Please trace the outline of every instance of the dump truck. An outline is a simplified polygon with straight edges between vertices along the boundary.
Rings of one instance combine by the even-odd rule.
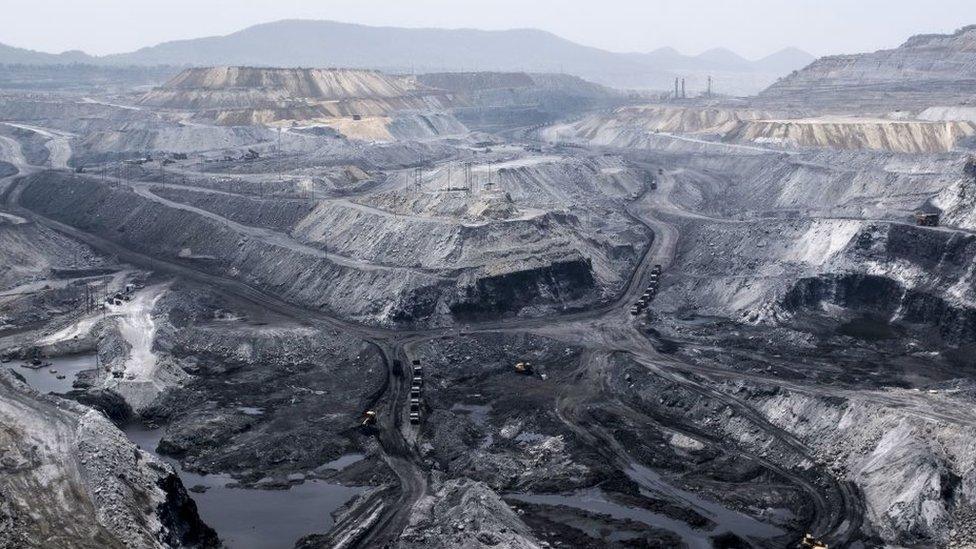
[[[419,411],[415,412],[411,411],[413,412],[410,412],[410,422],[415,425],[420,423],[420,415]]]
[[[372,426],[376,424],[377,418],[377,413],[373,410],[366,410],[363,415],[363,418],[361,424],[364,427]]]
[[[799,547],[802,549],[829,549],[827,544],[813,537],[812,534],[807,533],[802,540]]]
[[[532,366],[530,362],[519,362],[515,364],[515,371],[518,373],[528,375],[532,374]]]
[[[630,314],[634,316],[638,316],[641,312],[641,308],[636,304],[632,306],[630,310]]]

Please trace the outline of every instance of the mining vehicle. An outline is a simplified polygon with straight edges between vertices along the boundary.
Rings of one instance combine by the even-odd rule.
[[[515,364],[515,372],[527,375],[532,375],[532,367],[530,362],[519,362]]]
[[[914,217],[916,225],[921,226],[930,226],[934,227],[939,225],[940,217],[938,213],[915,212]]]
[[[373,410],[366,410],[363,415],[363,419],[361,425],[364,427],[372,426],[376,424],[377,418],[377,413]]]
[[[410,422],[415,425],[420,423],[420,416],[419,411],[417,412],[411,412],[410,415]]]
[[[640,307],[636,304],[632,306],[630,310],[630,314],[634,316],[638,316],[640,313]]]
[[[825,543],[813,537],[812,534],[807,533],[802,540],[799,547],[802,549],[828,549],[828,545]]]

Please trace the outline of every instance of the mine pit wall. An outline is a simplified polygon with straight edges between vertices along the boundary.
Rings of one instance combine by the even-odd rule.
[[[454,117],[445,113],[400,113],[393,117],[387,128],[393,138],[399,140],[424,139],[441,136],[468,134],[469,129]]]
[[[854,311],[870,313],[892,320],[922,327],[935,327],[944,343],[958,345],[976,340],[976,290],[973,283],[976,266],[976,236],[901,225],[867,225],[850,241],[845,250],[833,259],[824,274],[799,279],[784,295],[782,302],[783,308],[793,311],[820,307],[822,303],[831,303]],[[868,273],[844,273],[842,266],[851,262],[866,265]]]
[[[867,513],[866,518],[869,528],[889,543],[910,546],[944,546],[954,525],[965,523],[960,513],[976,504],[976,431],[973,427],[916,417],[899,409],[856,398],[845,399],[812,395],[771,387],[745,385],[736,393],[745,398],[772,423],[796,436],[812,449],[817,461],[830,467],[840,478],[854,482],[863,496]]]
[[[725,141],[761,143],[796,148],[826,148],[838,150],[873,150],[915,154],[949,152],[961,138],[972,136],[976,131],[976,125],[970,122],[940,122],[885,120],[839,119],[783,120],[758,120],[746,122],[724,136]]]
[[[950,153],[960,143],[976,135],[976,123],[968,120],[910,120],[837,116],[805,119],[773,116],[770,112],[751,109],[657,106],[624,107],[611,114],[592,114],[577,122],[547,128],[541,133],[549,140],[581,140],[595,144],[636,148],[648,147],[655,141],[654,134],[658,132],[720,140],[725,143],[793,150],[799,149],[866,150],[916,154]]]
[[[300,250],[268,243],[236,232],[222,223],[188,211],[171,208],[138,195],[133,191],[88,178],[45,172],[26,179],[20,201],[23,206],[45,216],[115,242],[134,251],[185,265],[213,275],[234,279],[303,307],[316,308],[366,322],[429,323],[450,312],[454,303],[466,303],[464,296],[477,279],[492,277],[475,274],[457,281],[409,269],[360,268],[339,264],[328,258],[304,253]],[[518,267],[519,281],[539,288],[534,295],[544,299],[579,295],[566,289],[592,279],[578,273],[583,266],[589,269],[589,262],[580,258],[564,266]],[[534,303],[499,300],[512,308],[507,313],[513,314]],[[591,291],[592,286],[583,286],[580,291]]]
[[[904,224],[849,220],[761,222],[693,228],[688,224],[682,227],[684,243],[679,248],[673,281],[668,281],[658,301],[666,309],[693,306],[699,313],[766,322],[786,321],[797,311],[821,312],[823,303],[846,307],[850,312],[876,315],[939,336],[945,345],[960,345],[976,339],[976,235]]]
[[[484,316],[493,316],[520,309],[523,304],[543,302],[573,302],[589,296],[596,286],[589,260],[578,254],[574,257],[542,264],[534,268],[493,275],[469,275],[462,278],[463,286],[459,296],[451,306],[451,313],[460,318]]]
[[[276,199],[272,201],[251,197],[216,192],[198,191],[190,188],[178,189],[173,187],[153,186],[150,191],[161,197],[209,211],[241,224],[272,229],[287,232],[314,208],[312,201],[296,199]]]
[[[577,292],[555,287],[538,292],[535,296],[566,297],[576,300],[600,287],[612,292],[620,289],[627,274],[639,258],[640,246],[630,242],[611,242],[588,237],[573,215],[550,213],[531,219],[467,226],[456,223],[433,222],[383,215],[336,202],[323,202],[314,207],[310,201],[292,200],[268,201],[236,196],[165,187],[154,187],[152,192],[169,199],[211,211],[243,224],[265,227],[288,233],[303,243],[349,257],[380,264],[419,265],[424,268],[452,271],[478,267],[486,262],[510,263],[513,250],[522,255],[530,252],[551,262],[555,271],[544,274],[533,266],[514,269],[520,276],[554,281],[555,286],[563,285],[561,265],[581,263],[590,273],[582,279],[572,275],[571,280],[586,280]],[[458,296],[480,291],[462,283]],[[497,275],[490,275],[487,279],[494,280]]]
[[[722,213],[737,217],[757,216],[778,211],[795,211],[880,218],[892,217],[909,222],[910,213],[954,183],[962,176],[963,156],[957,153],[914,155],[861,151],[811,151],[798,155],[727,155],[703,154],[688,158],[689,166],[713,176],[718,183],[713,189],[703,188],[704,200],[700,208],[711,213]]]
[[[196,507],[171,467],[134,445],[102,414],[76,402],[38,393],[5,369],[0,372],[0,418],[5,428],[1,434],[6,461],[16,465],[6,469],[0,483],[3,494],[3,526],[0,541],[7,541],[9,547],[178,547],[215,548],[220,546],[216,533],[199,519]]]

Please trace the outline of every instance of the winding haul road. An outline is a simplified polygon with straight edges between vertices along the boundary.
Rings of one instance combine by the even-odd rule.
[[[626,207],[627,214],[650,229],[655,235],[619,296],[611,302],[587,310],[545,318],[512,319],[472,323],[467,330],[472,333],[497,332],[534,332],[549,336],[579,340],[586,333],[586,342],[595,347],[583,362],[584,374],[603,381],[595,393],[584,391],[561,395],[556,412],[569,428],[597,444],[623,469],[636,463],[601,425],[584,421],[582,407],[591,399],[634,421],[659,422],[622,402],[605,385],[606,360],[610,353],[627,353],[651,374],[733,407],[740,415],[795,454],[810,459],[809,452],[794,436],[775,426],[746,403],[695,379],[699,377],[743,375],[684,363],[657,353],[644,335],[637,330],[627,310],[642,292],[654,264],[669,265],[673,260],[680,233],[667,217],[684,216],[703,218],[672,203],[669,195],[679,183],[681,171],[669,171],[661,176],[659,192],[647,192]],[[5,194],[8,211],[73,237],[104,253],[156,271],[172,273],[217,288],[305,323],[350,331],[380,348],[388,367],[388,382],[377,437],[385,460],[399,479],[400,490],[396,499],[373,509],[367,531],[342,531],[329,533],[358,547],[380,546],[396,539],[406,524],[414,504],[428,492],[428,476],[416,450],[414,428],[403,421],[409,390],[411,349],[422,342],[455,334],[455,328],[395,330],[363,325],[291,304],[234,279],[205,273],[187,266],[137,253],[106,239],[34,213],[18,204],[22,189],[11,176],[12,186]],[[843,546],[860,528],[863,507],[853,486],[834,478],[825,471],[799,474],[741,449],[740,453],[791,480],[797,487],[809,494],[815,510],[810,529],[833,544]],[[40,169],[24,162],[17,143],[0,137],[0,148],[23,174]],[[241,227],[255,238],[274,237],[251,227]],[[147,193],[155,200],[165,200],[136,185],[136,192]],[[654,167],[653,160],[638,160],[643,166]],[[760,378],[762,382],[776,384],[781,380]],[[174,203],[167,206],[185,208],[189,206]],[[194,212],[210,217],[213,212]]]

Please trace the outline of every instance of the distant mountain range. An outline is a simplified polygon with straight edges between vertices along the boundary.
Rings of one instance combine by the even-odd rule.
[[[395,72],[491,71],[565,72],[613,87],[671,90],[676,77],[686,77],[689,93],[701,91],[708,76],[714,77],[715,92],[749,94],[757,92],[779,77],[806,66],[815,59],[812,55],[794,48],[789,48],[755,61],[747,60],[727,49],[713,49],[696,56],[684,55],[670,48],[663,48],[649,53],[617,53],[581,45],[544,31],[529,29],[494,31],[467,29],[421,29],[368,26],[328,21],[286,20],[256,25],[228,35],[166,42],[127,53],[96,57],[77,51],[51,54],[0,45],[0,64],[55,64],[78,63],[118,65],[237,65],[299,67],[340,67],[371,68]]]

